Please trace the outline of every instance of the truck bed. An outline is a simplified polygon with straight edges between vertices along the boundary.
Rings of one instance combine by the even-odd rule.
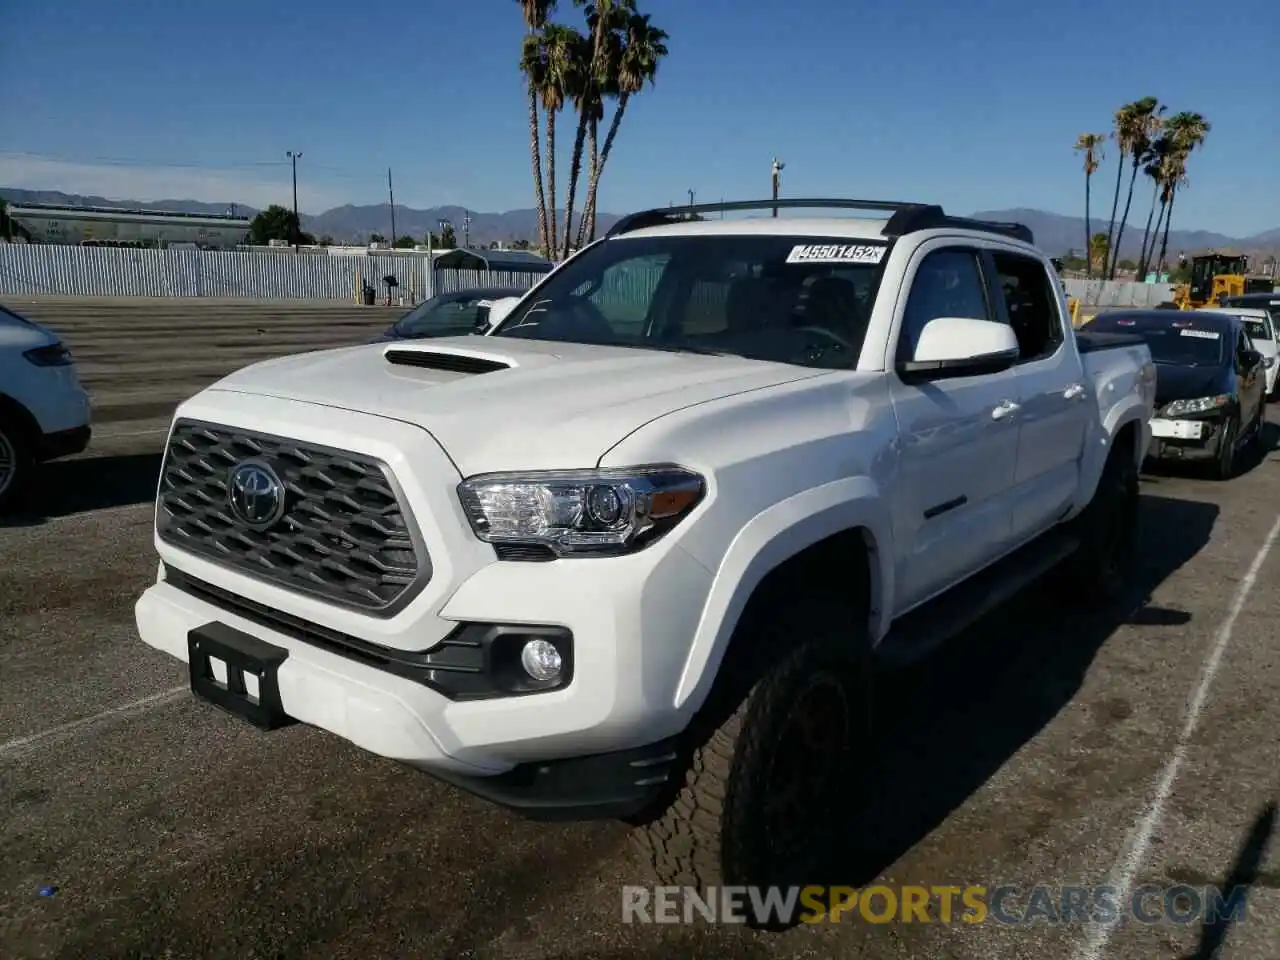
[[[1139,346],[1146,343],[1139,334],[1119,333],[1091,332],[1075,330],[1079,353],[1084,354],[1113,348]]]

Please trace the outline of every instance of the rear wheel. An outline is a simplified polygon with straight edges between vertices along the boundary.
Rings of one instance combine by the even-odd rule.
[[[0,511],[9,506],[19,497],[26,485],[34,467],[33,455],[30,443],[24,429],[12,418],[0,414]]]
[[[871,668],[864,615],[853,609],[820,615],[799,598],[769,612],[762,635],[738,639],[766,657],[788,651],[760,673],[744,697],[718,722],[712,712],[710,735],[696,736],[684,780],[675,795],[636,829],[632,837],[640,856],[659,883],[705,890],[715,885],[786,886],[812,883],[833,838],[848,830],[850,812],[867,785],[862,755],[869,751]],[[749,669],[740,661],[727,670]]]

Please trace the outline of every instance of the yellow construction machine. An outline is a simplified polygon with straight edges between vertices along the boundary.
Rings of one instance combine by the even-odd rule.
[[[1249,277],[1248,256],[1210,253],[1192,258],[1190,282],[1176,285],[1173,292],[1173,303],[1181,310],[1191,310],[1220,304],[1224,298],[1241,296],[1247,293],[1270,290],[1272,281],[1259,277]]]

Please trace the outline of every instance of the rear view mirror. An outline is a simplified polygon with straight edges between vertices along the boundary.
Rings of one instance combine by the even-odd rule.
[[[497,326],[512,310],[520,301],[522,297],[508,297],[492,301],[478,309],[475,330],[475,334],[483,334]]]
[[[1007,368],[1017,361],[1020,351],[1015,333],[1009,325],[995,321],[957,317],[941,317],[928,321],[920,333],[911,359],[899,363],[897,371],[901,379],[908,382],[977,375],[998,372]]]

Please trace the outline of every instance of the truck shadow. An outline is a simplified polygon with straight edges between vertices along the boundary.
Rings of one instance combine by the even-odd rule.
[[[89,511],[153,502],[156,495],[162,455],[157,452],[83,457],[44,463],[36,474],[30,489],[24,491],[22,501],[14,505],[11,513],[0,516],[0,528],[37,526],[51,519]]]
[[[1052,573],[1001,610],[996,611],[918,666],[882,676],[877,686],[876,745],[860,775],[870,777],[873,795],[866,810],[849,822],[847,833],[833,841],[823,882],[856,887],[866,885],[927,836],[988,781],[1075,697],[1099,649],[1120,625],[1177,626],[1190,622],[1190,613],[1147,605],[1152,590],[1199,552],[1207,542],[1219,512],[1216,505],[1143,494],[1141,501],[1138,568],[1130,589],[1115,603],[1105,606],[1087,596],[1064,596]],[[1050,828],[1053,814],[1029,814],[1031,832]],[[1100,719],[1113,725],[1126,715],[1127,704],[1112,704],[1116,715]],[[1083,773],[1065,774],[1062,790],[1069,790]],[[1045,798],[1056,808],[1073,802],[1067,797]]]

